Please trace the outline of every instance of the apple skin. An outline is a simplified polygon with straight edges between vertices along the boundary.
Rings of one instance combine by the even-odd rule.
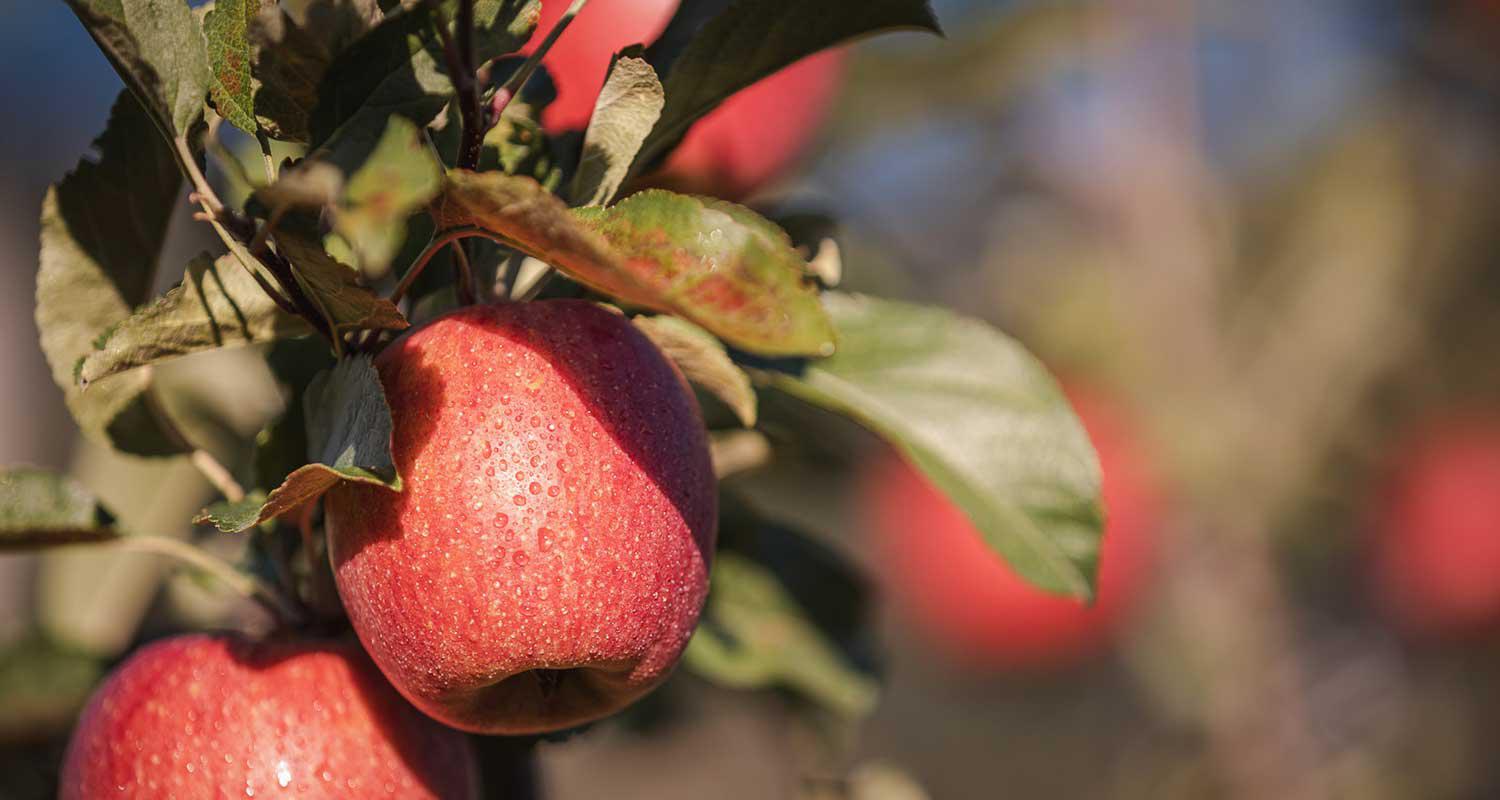
[[[1077,663],[1104,647],[1148,580],[1162,508],[1157,483],[1122,413],[1104,397],[1070,387],[1072,401],[1099,455],[1103,476],[1102,493],[1108,518],[1102,543],[1098,595],[1094,605],[1045,593],[1025,582],[987,546],[966,515],[904,461],[893,454],[870,468],[862,483],[866,529],[874,535],[879,571],[899,613],[951,663],[975,674],[1002,671],[1043,671]]]
[[[1460,638],[1500,631],[1500,417],[1457,413],[1429,421],[1391,454],[1394,468],[1378,500],[1371,574],[1377,603],[1402,631],[1419,637]]]
[[[392,451],[405,484],[403,493],[348,483],[327,495],[328,530],[336,582],[355,631],[389,680],[422,711],[453,727],[480,733],[538,733],[571,727],[615,713],[664,681],[687,643],[704,602],[717,524],[717,488],[699,408],[677,369],[622,316],[585,301],[561,300],[471,307],[443,316],[395,343],[376,360],[396,424]]]
[[[100,686],[84,711],[67,750],[61,775],[61,800],[105,798],[296,796],[306,798],[478,798],[478,769],[466,737],[423,716],[392,690],[356,643],[301,640],[256,642],[228,635],[181,635],[139,649]]]
[[[652,185],[731,199],[744,198],[783,175],[793,166],[821,127],[841,81],[845,57],[843,50],[828,50],[807,57],[737,93],[694,125],[660,172],[646,179]],[[543,113],[544,128],[553,133],[586,128],[613,54],[634,43],[651,44],[667,26],[678,7],[678,0],[592,0],[565,31],[544,61],[558,90],[558,97]],[[537,32],[528,47],[534,48],[563,14],[569,4],[566,0],[544,0]]]

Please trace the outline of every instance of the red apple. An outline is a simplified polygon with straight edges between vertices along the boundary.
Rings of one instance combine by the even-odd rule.
[[[1148,574],[1159,515],[1158,495],[1148,465],[1123,416],[1102,398],[1070,391],[1076,408],[1099,454],[1103,472],[1102,492],[1108,519],[1102,545],[1097,599],[1094,605],[1045,593],[1027,583],[987,546],[967,516],[905,462],[894,456],[874,465],[864,480],[866,526],[875,537],[880,570],[899,611],[954,663],[978,671],[1015,668],[1038,669],[1074,662],[1101,648],[1140,592]]]
[[[306,798],[477,798],[478,769],[465,736],[425,718],[393,691],[355,643],[288,641],[253,642],[234,635],[186,635],[158,642],[136,652],[104,682],[85,709],[69,745],[62,770],[60,797],[64,800],[105,798],[175,798],[244,797],[293,795]]]
[[[1457,636],[1500,630],[1500,417],[1457,415],[1428,423],[1393,454],[1394,470],[1380,500],[1373,552],[1373,581],[1378,601],[1398,625],[1409,633],[1442,637]]]
[[[796,162],[819,129],[839,85],[844,59],[842,51],[824,51],[798,62],[740,92],[696,124],[651,183],[733,199],[744,197],[782,176]],[[552,132],[586,127],[613,53],[633,43],[651,43],[666,27],[678,5],[677,0],[592,0],[563,34],[544,61],[558,89],[558,99],[544,111],[543,124]],[[571,4],[567,0],[544,0],[533,48]]]
[[[328,494],[327,519],[336,581],[354,628],[389,680],[418,707],[448,725],[481,733],[530,733],[566,728],[612,714],[664,681],[692,633],[704,600],[717,520],[716,486],[697,404],[676,368],[622,316],[585,301],[548,301],[472,307],[442,317],[392,345],[376,360],[396,424],[392,451],[406,487],[398,494],[378,487],[347,485]]]

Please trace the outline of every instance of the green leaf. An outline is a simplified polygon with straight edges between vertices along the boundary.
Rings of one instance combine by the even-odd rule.
[[[574,178],[572,197],[582,206],[606,205],[613,198],[626,177],[633,159],[660,116],[664,103],[663,88],[653,68],[643,58],[617,57],[612,63],[605,83],[599,95],[584,138],[582,156]]]
[[[943,310],[860,296],[829,293],[824,299],[839,331],[840,351],[832,358],[808,363],[799,375],[765,371],[759,376],[784,393],[858,421],[890,442],[970,517],[991,546],[1023,576],[1043,590],[1086,598],[1092,595],[1103,517],[1099,496],[1100,470],[1092,446],[1059,387],[1039,362],[1014,341],[982,323]]]
[[[444,72],[434,4],[422,3],[391,16],[335,59],[320,82],[319,101],[310,121],[311,141],[349,172],[372,150],[391,116],[401,116],[420,126],[426,126],[445,106],[455,91]],[[521,47],[536,24],[536,0],[486,0],[476,3],[476,57],[481,63]],[[442,3],[442,17],[451,20],[456,1]]]
[[[252,72],[254,55],[248,33],[250,27],[261,13],[275,4],[262,0],[219,0],[204,19],[203,25],[212,77],[210,93],[219,114],[237,127],[253,135],[258,130],[255,108],[255,89]]]
[[[334,221],[334,229],[348,241],[358,256],[363,270],[376,272],[383,271],[399,251],[405,239],[406,219],[429,203],[441,188],[443,168],[423,141],[421,131],[408,120],[393,116],[370,157],[349,178],[344,188]]]
[[[367,355],[341,360],[331,371],[320,374],[306,389],[304,405],[311,462],[293,471],[277,488],[264,497],[257,496],[235,504],[220,503],[199,514],[196,522],[213,524],[222,531],[238,533],[299,508],[342,481],[364,482],[400,491],[403,485],[391,455],[392,418],[378,375]]]
[[[684,666],[714,682],[738,688],[753,689],[785,686],[806,694],[815,701],[840,714],[853,717],[866,716],[874,707],[880,693],[874,681],[851,665],[826,638],[772,573],[747,558],[731,553],[720,553],[714,566],[704,623],[697,629],[684,654]]]
[[[501,235],[511,244],[589,286],[629,304],[676,314],[749,351],[771,355],[827,354],[833,350],[833,330],[803,270],[805,265],[781,230],[747,209],[725,202],[655,190],[639,193],[609,209],[579,209],[570,213],[560,200],[528,178],[451,169],[432,214],[441,228],[477,226]]]
[[[171,148],[158,136],[143,106],[130,93],[122,93],[114,106],[107,129],[95,143],[98,161],[84,160],[44,197],[41,221],[40,267],[37,277],[36,318],[43,351],[70,411],[84,433],[96,441],[135,455],[158,456],[185,452],[184,446],[158,418],[148,395],[151,377],[145,370],[100,381],[84,393],[74,380],[75,365],[94,350],[94,341],[149,298],[169,220],[182,185]]]
[[[722,343],[710,334],[692,323],[671,316],[635,317],[633,322],[681,371],[686,378],[724,402],[745,427],[753,427],[756,421],[757,399],[748,375],[732,361]]]
[[[291,264],[298,283],[317,306],[333,330],[339,333],[362,329],[385,330],[402,330],[410,325],[394,304],[359,283],[358,274],[354,269],[338,262],[329,255],[321,244],[294,233],[284,232],[277,235],[277,246]]]
[[[806,264],[784,231],[745,207],[712,198],[684,196],[658,189],[637,193],[609,209],[579,209],[575,213],[614,246],[639,282],[651,288],[659,303],[743,349],[767,355],[828,355],[834,351],[834,332],[806,272]]]
[[[305,143],[310,139],[309,120],[318,101],[319,87],[335,57],[376,26],[383,16],[375,0],[315,0],[295,9],[264,3],[245,31],[251,45],[255,111],[258,123],[272,138]]]
[[[71,479],[42,470],[29,468],[14,468],[0,471],[0,553],[46,547],[107,541],[120,537],[112,518],[89,492]]]
[[[852,38],[882,30],[909,29],[941,32],[927,0],[842,0],[835,2],[808,2],[804,0],[740,0],[706,24],[674,62],[664,81],[666,103],[659,119],[635,160],[632,175],[649,167],[679,142],[691,125],[736,92],[806,56]]]
[[[201,118],[203,103],[208,94],[211,76],[204,38],[198,22],[185,0],[67,0],[68,4],[94,39],[126,84],[152,116],[161,132],[169,139],[186,136]]]
[[[124,371],[205,350],[269,341],[279,338],[305,335],[311,332],[305,322],[281,310],[231,254],[215,259],[204,253],[189,263],[182,283],[102,334],[95,344],[95,350],[79,363],[76,379],[82,387]]]

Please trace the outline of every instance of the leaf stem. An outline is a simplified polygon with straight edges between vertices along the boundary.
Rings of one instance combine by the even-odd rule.
[[[472,305],[476,303],[477,299],[474,275],[464,242],[458,241],[451,244],[455,260],[455,270],[457,274],[456,292],[459,303],[463,305]]]
[[[245,491],[223,464],[209,452],[201,448],[195,448],[189,458],[198,470],[229,502],[236,503],[244,499]]]
[[[268,185],[276,182],[278,178],[278,172],[275,160],[271,151],[270,140],[263,131],[258,129],[255,134],[263,156],[263,166]]]
[[[302,614],[280,591],[189,542],[162,536],[130,535],[114,541],[124,550],[167,556],[210,575],[241,594],[260,603],[282,622],[293,623],[302,620]]]
[[[468,226],[451,229],[437,234],[403,277],[388,299],[392,304],[399,303],[434,256],[448,245],[466,238],[478,237],[487,238],[502,244],[509,244],[508,240],[498,234],[477,227]]]
[[[537,48],[507,80],[505,84],[497,90],[491,104],[491,119],[499,119],[501,113],[526,83],[564,31],[587,4],[588,0],[575,0],[572,4],[548,33],[546,37]]]

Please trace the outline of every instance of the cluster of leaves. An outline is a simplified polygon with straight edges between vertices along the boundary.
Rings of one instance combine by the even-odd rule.
[[[289,396],[288,411],[247,445],[249,492],[230,491],[199,518],[223,530],[275,537],[289,518],[305,525],[320,494],[341,480],[402,488],[390,451],[391,417],[369,357],[392,336],[458,302],[523,300],[535,296],[588,296],[621,306],[703,392],[733,411],[733,424],[753,427],[768,396],[854,419],[892,444],[968,512],[998,553],[1044,589],[1086,597],[1091,590],[1101,518],[1095,457],[1056,384],[1020,346],[987,326],[944,311],[827,290],[786,232],[753,210],[721,200],[639,188],[650,171],[697,120],[734,92],[812,52],[863,34],[894,28],[938,29],[925,0],[687,2],[666,35],[682,44],[629,49],[613,59],[588,129],[570,147],[545,135],[537,119],[545,99],[526,79],[533,64],[506,58],[532,36],[538,0],[303,0],[225,0],[195,11],[183,0],[68,0],[126,84],[95,152],[47,194],[36,310],[45,355],[83,433],[116,450],[146,458],[179,456],[196,450],[159,398],[151,367],[168,359],[233,346],[260,345]],[[752,548],[719,559],[705,627],[689,652],[688,665],[732,686],[790,686],[843,714],[866,712],[875,690]],[[0,546],[7,548],[113,539],[121,534],[87,494],[60,476],[15,471],[0,477]],[[185,186],[225,249],[191,259],[178,286],[152,297],[169,218]],[[224,173],[250,173],[226,147],[230,125],[261,146],[264,172],[241,209],[224,205],[205,176],[211,155]]]

